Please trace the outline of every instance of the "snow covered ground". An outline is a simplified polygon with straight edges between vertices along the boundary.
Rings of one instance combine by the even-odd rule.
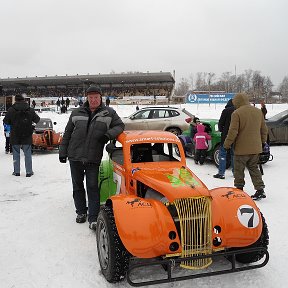
[[[0,178],[0,287],[7,288],[62,288],[130,287],[126,281],[113,285],[107,282],[101,274],[96,248],[95,233],[88,228],[88,224],[76,224],[74,206],[72,198],[69,164],[60,164],[57,152],[37,153],[33,155],[33,167],[35,174],[32,178],[25,178],[24,164],[22,160],[21,177],[12,176],[12,156],[4,154],[4,144],[3,127],[1,122],[0,135],[0,153],[1,157]],[[270,261],[264,268],[238,273],[160,285],[162,287],[228,287],[239,288],[246,287],[276,288],[287,287],[286,267],[288,260],[288,226],[287,213],[288,187],[287,175],[288,151],[287,146],[271,146],[271,152],[274,156],[274,160],[264,165],[264,176],[267,198],[257,203],[267,221],[270,233]],[[233,186],[233,179],[231,171],[227,171],[225,180],[214,179],[212,175],[218,172],[214,164],[208,163],[202,166],[196,165],[191,159],[187,159],[188,165],[210,189],[219,186]],[[201,118],[219,118],[224,105],[181,105]],[[57,122],[54,130],[63,131],[70,114],[61,115],[51,112],[42,112],[39,117],[50,117]],[[120,116],[127,116],[135,111],[135,106],[113,106]],[[288,105],[267,105],[269,117],[288,108]],[[246,175],[247,184],[245,188],[250,195],[254,192],[250,177]],[[147,269],[140,273],[140,278],[148,277],[153,271]]]

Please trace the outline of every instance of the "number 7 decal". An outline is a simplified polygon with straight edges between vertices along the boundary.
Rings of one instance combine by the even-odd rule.
[[[239,220],[242,225],[248,228],[256,228],[259,224],[259,217],[257,211],[252,207],[248,205],[243,205],[239,207],[237,212],[237,216]]]

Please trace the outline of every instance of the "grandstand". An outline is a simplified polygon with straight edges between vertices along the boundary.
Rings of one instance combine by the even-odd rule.
[[[138,102],[146,97],[155,99],[163,98],[170,99],[174,86],[175,82],[174,78],[170,72],[144,73],[137,72],[135,73],[109,74],[88,75],[56,76],[13,78],[0,79],[0,83],[3,87],[3,96],[9,96],[24,92],[29,97],[33,98],[44,97],[73,97],[77,98],[85,95],[86,88],[91,84],[95,84],[100,86],[103,92],[103,96],[108,96],[114,99],[124,100],[130,99],[130,103],[135,96]]]

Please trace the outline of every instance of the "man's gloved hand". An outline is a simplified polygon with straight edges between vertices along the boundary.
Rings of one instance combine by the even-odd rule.
[[[225,148],[226,153],[229,153],[230,151],[230,147],[224,146],[223,144],[224,150]]]
[[[67,157],[66,156],[64,157],[60,157],[59,155],[59,161],[62,163],[66,163],[67,161]]]
[[[100,143],[104,145],[111,139],[106,135],[103,135],[99,140]]]
[[[229,147],[224,144],[223,143],[223,147],[226,151],[231,149],[229,148],[231,147]]]

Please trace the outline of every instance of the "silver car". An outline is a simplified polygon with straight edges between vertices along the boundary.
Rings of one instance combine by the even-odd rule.
[[[165,106],[167,107],[146,107],[133,113],[133,114],[128,117],[121,118],[125,125],[125,130],[160,130],[169,131],[176,135],[180,135],[185,130],[189,129],[189,124],[194,115],[189,112],[183,108],[184,109]]]

